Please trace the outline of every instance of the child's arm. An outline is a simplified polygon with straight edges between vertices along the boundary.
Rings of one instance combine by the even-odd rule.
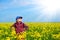
[[[10,25],[10,29],[13,29],[15,25],[14,23],[11,27]]]
[[[25,23],[24,26],[25,30],[28,30],[29,29],[27,25]]]

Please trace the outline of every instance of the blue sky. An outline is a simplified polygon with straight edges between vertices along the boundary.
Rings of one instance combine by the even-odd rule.
[[[60,22],[60,0],[0,0],[0,22],[14,22],[17,15],[18,16],[22,16],[23,17],[23,21],[26,22]]]

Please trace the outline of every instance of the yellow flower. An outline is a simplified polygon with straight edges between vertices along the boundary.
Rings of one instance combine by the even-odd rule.
[[[34,37],[41,37],[41,34],[40,33],[36,31],[34,35]]]
[[[8,34],[7,30],[5,33],[6,34]]]
[[[53,34],[53,38],[56,38],[54,39],[59,38],[60,38],[60,34]]]
[[[6,40],[10,40],[10,38],[8,37],[6,37]]]
[[[3,30],[0,30],[0,34],[2,34]]]
[[[11,33],[12,36],[15,36],[16,34],[17,33],[13,30]]]
[[[17,34],[17,39],[26,38],[26,32],[21,32],[18,36]]]

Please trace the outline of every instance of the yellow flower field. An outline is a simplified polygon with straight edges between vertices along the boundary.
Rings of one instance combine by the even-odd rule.
[[[26,31],[26,40],[60,40],[60,22],[28,22],[30,23],[25,23],[29,26],[29,30]],[[10,26],[14,23],[0,23],[0,40],[16,40],[16,35],[14,27],[11,31]]]

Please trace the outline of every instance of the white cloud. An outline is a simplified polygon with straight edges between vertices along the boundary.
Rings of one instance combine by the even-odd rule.
[[[29,5],[31,3],[29,1],[19,0],[12,0],[11,2],[4,4],[6,3],[2,4],[0,2],[0,10],[4,10],[9,8],[20,7]]]
[[[45,17],[45,20],[52,20],[55,16],[56,18],[56,14],[58,13],[56,13],[59,8],[60,10],[60,0],[33,0],[33,2],[31,2],[39,7],[36,8],[40,7],[42,7],[42,10],[41,9],[41,8],[37,9],[40,10],[39,12],[41,11],[42,15],[44,16],[45,15],[44,19]],[[43,18],[40,16],[38,16],[37,20],[39,20]],[[40,15],[41,14],[39,13],[36,14]]]
[[[25,6],[30,4],[30,2],[29,1],[19,0],[13,0],[10,4],[10,5],[19,6]]]

